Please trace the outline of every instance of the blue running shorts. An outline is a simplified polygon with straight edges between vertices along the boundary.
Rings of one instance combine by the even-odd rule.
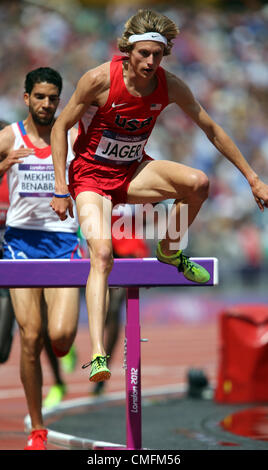
[[[76,233],[43,231],[39,230],[30,230],[8,227],[5,233],[3,243],[3,259],[80,259],[81,255],[79,247],[79,239]]]

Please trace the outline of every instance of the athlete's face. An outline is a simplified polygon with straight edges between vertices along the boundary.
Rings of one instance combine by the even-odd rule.
[[[59,103],[59,91],[56,85],[46,82],[41,83],[36,83],[33,88],[30,94],[26,93],[24,95],[25,104],[29,107],[29,111],[35,123],[42,126],[46,126],[51,124],[52,122]]]
[[[153,41],[140,41],[135,43],[133,48],[129,55],[129,61],[133,69],[137,75],[146,78],[151,78],[156,71],[163,57],[164,49],[164,44]]]

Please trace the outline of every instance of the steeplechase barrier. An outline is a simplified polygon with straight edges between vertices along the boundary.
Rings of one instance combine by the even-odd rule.
[[[197,284],[188,280],[173,266],[161,263],[155,258],[140,258],[138,259],[115,259],[113,268],[108,279],[109,287],[126,287],[126,294],[125,357],[126,409],[126,445],[121,448],[135,450],[142,449],[142,414],[141,391],[141,350],[140,345],[141,341],[140,324],[140,288],[180,286],[197,287],[214,286],[218,284],[218,258],[191,258],[209,271],[211,280],[204,284]],[[0,288],[41,287],[85,287],[90,269],[90,260],[86,259],[78,260],[0,260]],[[109,448],[109,444],[102,443],[98,448]]]

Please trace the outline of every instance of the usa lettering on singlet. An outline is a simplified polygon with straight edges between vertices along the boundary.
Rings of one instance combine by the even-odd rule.
[[[89,160],[107,163],[126,164],[141,160],[145,154],[145,147],[159,114],[169,103],[166,79],[164,70],[160,66],[156,73],[157,81],[157,85],[154,91],[148,96],[140,97],[131,95],[127,89],[123,77],[123,61],[128,59],[125,57],[115,56],[111,62],[110,67],[110,89],[108,99],[104,106],[98,107],[95,105],[91,105],[81,119],[79,123],[79,131],[74,150],[76,154],[80,155]]]
[[[11,227],[35,230],[41,230],[65,232],[75,232],[79,229],[75,207],[74,206],[75,218],[68,217],[65,221],[61,221],[57,215],[50,206],[50,201],[54,192],[54,169],[50,146],[40,149],[35,147],[30,141],[22,122],[12,124],[12,128],[15,136],[14,150],[18,149],[22,146],[34,149],[34,153],[23,159],[23,162],[12,166],[7,173],[10,198],[10,205],[7,214],[6,225]],[[70,137],[68,134],[68,150],[66,176],[68,182],[68,169],[71,161],[74,157],[71,147]]]

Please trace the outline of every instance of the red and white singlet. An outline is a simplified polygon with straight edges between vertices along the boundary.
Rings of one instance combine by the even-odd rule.
[[[13,150],[17,150],[22,146],[34,149],[34,154],[28,156],[22,159],[23,162],[12,166],[7,173],[7,177],[10,200],[10,204],[7,213],[6,226],[25,229],[75,233],[78,229],[78,223],[76,213],[74,218],[69,217],[62,222],[57,215],[51,208],[49,204],[54,192],[54,169],[50,146],[43,148],[37,148],[30,140],[27,134],[22,121],[12,124],[12,129],[15,137]],[[67,168],[74,157],[71,146],[70,135],[68,132],[68,145]]]
[[[74,198],[83,190],[92,190],[100,194],[114,196],[117,191],[115,202],[124,202],[122,191],[126,191],[126,186],[140,162],[146,159],[150,159],[145,152],[145,147],[159,114],[169,103],[165,72],[163,68],[159,67],[156,72],[157,82],[157,87],[149,96],[137,97],[130,94],[126,87],[123,77],[123,61],[128,58],[121,56],[115,56],[110,64],[110,87],[108,99],[104,106],[100,107],[91,105],[83,116],[79,123],[79,131],[74,147],[76,157],[70,168],[70,190]],[[121,192],[121,201],[119,192]]]
[[[6,227],[6,220],[7,212],[9,205],[9,194],[8,189],[7,174],[5,173],[0,181],[0,252],[1,250],[2,245],[2,241],[4,234],[5,229]]]

